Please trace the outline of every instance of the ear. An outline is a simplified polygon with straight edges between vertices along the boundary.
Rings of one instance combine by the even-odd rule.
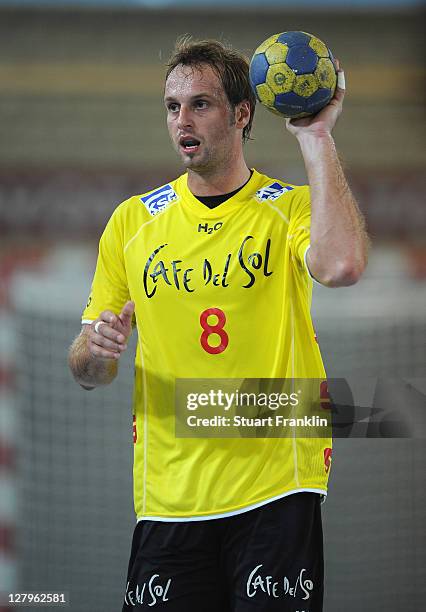
[[[236,106],[235,110],[235,114],[236,126],[242,129],[249,123],[251,112],[250,104],[248,100],[244,100]]]

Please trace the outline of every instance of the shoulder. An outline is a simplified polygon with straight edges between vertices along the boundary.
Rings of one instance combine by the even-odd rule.
[[[177,179],[159,187],[153,189],[145,193],[134,195],[125,200],[118,205],[113,212],[102,234],[101,243],[107,243],[111,242],[123,245],[141,229],[145,225],[164,212],[179,198],[176,188]]]
[[[279,216],[288,223],[293,219],[300,216],[302,213],[310,212],[310,190],[308,185],[296,185],[283,180],[259,174],[257,188],[254,198]]]
[[[273,178],[263,174],[259,174],[259,179],[258,188],[255,194],[255,197],[257,201],[281,206],[290,207],[295,200],[305,200],[309,201],[309,185],[297,185],[278,178]]]
[[[168,207],[179,199],[179,187],[178,189],[179,178],[162,185],[144,193],[134,195],[119,204],[115,210],[112,217],[118,222],[126,223],[134,221],[141,222],[150,220],[157,215],[165,211]]]
[[[179,179],[171,181],[144,193],[132,196],[132,197],[120,204],[117,210],[120,209],[123,213],[136,208],[141,209],[147,218],[152,218],[167,209],[168,207],[179,199]]]

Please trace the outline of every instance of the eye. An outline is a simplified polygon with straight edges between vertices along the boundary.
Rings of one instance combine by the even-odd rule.
[[[198,109],[204,109],[208,107],[208,105],[207,101],[203,100],[197,100],[195,103],[195,108]]]
[[[168,104],[167,105],[167,110],[173,113],[178,112],[179,108],[179,105],[176,103],[172,102]]]

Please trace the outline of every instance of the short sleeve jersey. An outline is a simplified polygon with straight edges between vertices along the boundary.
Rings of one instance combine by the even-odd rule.
[[[148,193],[131,197],[115,209],[100,240],[98,260],[89,302],[83,314],[83,322],[94,321],[105,308],[119,313],[127,300],[134,300],[138,342],[135,365],[134,414],[136,429],[134,453],[134,499],[137,519],[178,520],[205,519],[237,513],[297,491],[316,491],[326,495],[329,462],[330,442],[329,438],[177,438],[174,427],[174,387],[176,378],[324,378],[325,373],[310,314],[312,283],[305,260],[310,238],[310,206],[309,187],[292,185],[253,171],[251,178],[239,192],[214,209],[207,208],[189,190],[186,175]],[[212,311],[221,323],[223,334],[208,334],[203,323]]]

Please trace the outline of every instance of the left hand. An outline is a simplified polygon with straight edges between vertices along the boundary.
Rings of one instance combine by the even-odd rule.
[[[319,112],[316,115],[297,119],[286,119],[286,127],[290,133],[297,137],[305,135],[319,136],[330,135],[342,111],[345,89],[336,85],[335,94],[329,103]],[[344,77],[338,75],[344,75],[343,71],[340,67],[339,60],[335,59],[338,81],[344,81]]]

